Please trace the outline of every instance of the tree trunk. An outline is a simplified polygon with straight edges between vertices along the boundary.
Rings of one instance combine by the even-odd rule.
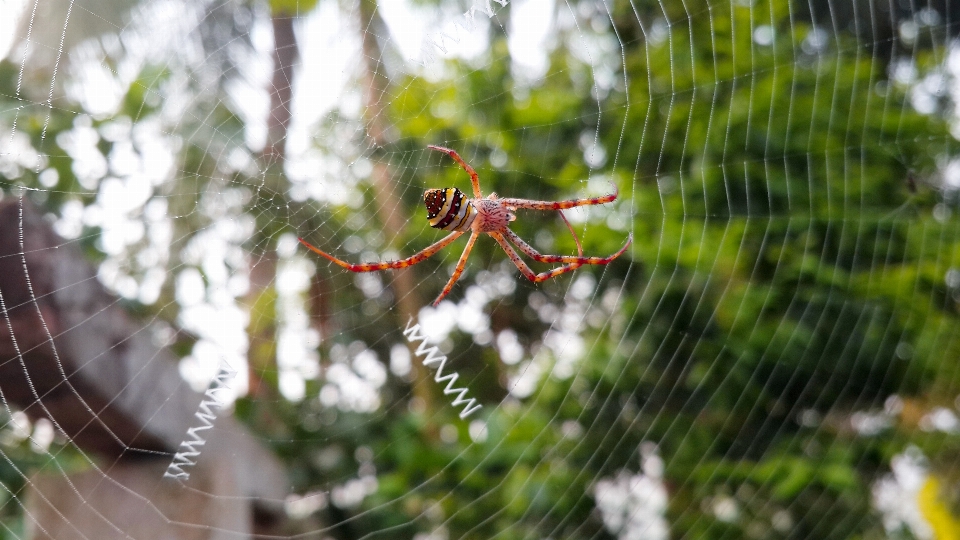
[[[382,51],[376,37],[386,32],[385,26],[377,11],[376,0],[360,0],[360,27],[362,34],[362,42],[365,118],[367,125],[367,135],[377,149],[388,144],[387,123],[384,98],[389,84],[382,61]],[[371,176],[377,213],[386,231],[399,231],[405,228],[407,220],[401,211],[402,207],[400,201],[395,195],[393,175],[387,164],[381,161],[375,161]],[[424,304],[416,288],[414,271],[410,268],[396,271],[391,284],[397,303],[398,325],[403,327],[412,319],[416,319],[419,309]],[[412,358],[413,392],[415,397],[420,399],[429,411],[433,409],[433,391],[428,379],[429,371],[416,361],[415,347],[408,343]]]
[[[294,18],[284,12],[277,12],[271,16],[274,39],[274,51],[273,56],[274,66],[270,90],[270,109],[267,128],[267,139],[262,155],[270,161],[275,161],[282,165],[287,132],[291,117],[293,68],[300,56],[293,25]]]

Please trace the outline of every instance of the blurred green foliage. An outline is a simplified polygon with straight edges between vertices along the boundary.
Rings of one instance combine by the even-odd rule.
[[[870,484],[888,468],[890,457],[912,443],[949,470],[955,444],[931,440],[911,419],[870,437],[851,427],[855,411],[880,411],[893,394],[928,411],[938,403],[951,408],[960,380],[943,365],[960,352],[956,299],[943,280],[958,255],[957,219],[933,217],[943,194],[932,188],[939,169],[957,150],[943,114],[919,114],[908,102],[909,85],[888,78],[893,68],[844,34],[819,43],[815,28],[792,19],[784,2],[713,6],[701,16],[671,20],[668,33],[656,38],[656,17],[645,20],[648,32],[625,44],[626,71],[613,76],[626,82],[600,91],[588,68],[562,47],[551,55],[549,72],[533,86],[513,79],[504,42],[494,42],[485,62],[447,62],[451,75],[439,83],[412,76],[395,82],[391,110],[403,152],[439,142],[456,147],[480,172],[484,190],[521,197],[553,199],[580,195],[589,172],[583,144],[596,134],[609,159],[592,175],[606,175],[618,184],[633,213],[632,267],[619,260],[604,271],[600,292],[625,287],[608,325],[584,330],[588,354],[573,379],[545,378],[515,416],[505,405],[485,412],[492,433],[486,442],[436,458],[436,442],[415,432],[388,437],[375,454],[396,467],[371,505],[433,497],[441,502],[452,537],[585,537],[604,534],[590,494],[594,481],[622,469],[637,471],[639,443],[655,441],[664,460],[671,500],[668,518],[675,536],[694,538],[846,538],[883,536],[878,516],[871,508]],[[513,298],[489,306],[494,331],[514,329],[532,352],[551,320],[540,320],[529,306],[534,288],[521,283]],[[584,235],[588,253],[615,251],[624,235],[595,224]],[[465,335],[453,343],[459,366],[490,366]],[[562,231],[553,219],[522,214],[515,228],[528,239],[544,227]],[[712,500],[731,495],[741,511],[736,521],[721,521],[710,509]],[[621,3],[615,11],[613,30],[622,38],[635,30],[636,16]],[[916,66],[929,70],[944,58],[942,49],[916,52]],[[565,440],[560,430],[564,420],[575,420],[585,429],[579,440]],[[478,243],[479,260],[501,260],[496,245]],[[571,252],[573,243],[560,233],[554,251]],[[390,523],[409,523],[423,510],[418,506]],[[774,528],[775,515],[790,515],[789,531]],[[931,179],[912,192],[907,176]],[[769,26],[769,43],[755,37],[759,25]],[[396,454],[399,445],[405,455],[422,456],[415,465]],[[417,200],[409,200],[409,215],[418,216]],[[496,480],[473,487],[473,476]],[[501,152],[507,163],[493,165]],[[435,279],[428,294],[443,285]]]

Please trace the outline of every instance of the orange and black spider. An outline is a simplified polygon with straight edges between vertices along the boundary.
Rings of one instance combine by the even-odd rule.
[[[573,234],[573,229],[561,210],[581,206],[602,204],[614,201],[618,196],[616,192],[602,197],[555,201],[540,201],[517,198],[498,198],[495,192],[483,199],[477,172],[454,151],[443,147],[430,145],[428,148],[446,153],[456,161],[470,176],[475,198],[467,198],[458,188],[428,189],[423,196],[431,227],[454,231],[446,237],[410,257],[401,260],[372,263],[351,264],[326,253],[300,238],[300,242],[312,251],[352,272],[365,272],[404,268],[426,260],[469,230],[471,235],[451,277],[432,305],[436,306],[449,293],[463,271],[468,257],[477,239],[483,232],[494,238],[525,277],[534,282],[541,282],[586,265],[606,265],[624,253],[632,241],[632,235],[628,236],[627,242],[619,251],[608,257],[583,257],[579,240],[574,233],[579,256],[543,255],[509,229],[509,223],[515,220],[514,211],[519,208],[546,211],[557,210]],[[509,242],[538,262],[564,264],[553,270],[537,274],[521,259]]]

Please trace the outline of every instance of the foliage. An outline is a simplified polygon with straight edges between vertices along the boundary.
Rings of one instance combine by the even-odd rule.
[[[617,163],[600,170],[622,185],[635,203],[633,259],[642,272],[614,263],[604,274],[607,288],[623,279],[628,292],[606,326],[584,330],[593,346],[574,380],[542,379],[537,393],[524,403],[526,420],[544,414],[544,425],[534,429],[519,421],[495,441],[523,440],[495,486],[470,494],[467,479],[424,488],[450,501],[451,533],[528,534],[527,519],[541,535],[588,536],[602,530],[589,511],[591,482],[620,468],[635,470],[639,443],[654,440],[664,455],[673,498],[669,518],[678,537],[781,536],[771,524],[779,511],[791,517],[790,538],[843,538],[879,534],[879,524],[869,510],[870,485],[890,457],[916,436],[916,426],[903,425],[883,438],[866,437],[848,426],[855,410],[879,410],[894,395],[949,405],[957,374],[940,366],[958,353],[956,308],[951,300],[929,302],[947,294],[943,279],[957,250],[956,222],[933,217],[939,194],[925,186],[912,193],[907,176],[931,177],[956,147],[944,121],[906,106],[909,88],[890,80],[882,60],[858,53],[858,45],[843,34],[819,48],[810,48],[814,28],[790,20],[784,4],[713,7],[709,17],[674,21],[667,41],[639,40],[626,49],[626,91],[612,90],[602,102],[601,142]],[[522,197],[557,198],[588,174],[582,135],[596,121],[582,65],[561,50],[554,54],[545,80],[530,88],[513,80],[496,44],[484,68],[453,62],[455,86],[413,78],[399,82],[393,113],[407,149],[438,141],[457,141],[475,166],[506,153],[507,165],[479,168],[487,189]],[[492,305],[491,320],[513,321],[526,344],[536,343],[546,329],[529,307],[519,314],[510,305]],[[569,449],[549,434],[552,413],[590,426]],[[723,522],[703,509],[725,492],[745,510],[738,522]],[[462,455],[454,463],[465,471],[483,470],[500,450]],[[755,13],[769,14],[775,37],[769,45],[754,42]],[[586,234],[590,252],[615,250],[618,234]],[[531,288],[519,285],[513,305],[529,305]],[[435,116],[411,113],[427,104],[450,114]],[[498,408],[486,420],[496,426],[507,413]],[[474,507],[494,517],[476,525]],[[525,463],[523,455],[559,454]],[[444,478],[447,463],[441,458],[434,473]],[[544,493],[555,493],[548,505],[537,502]],[[437,477],[420,472],[410,482]],[[570,488],[552,491],[550,480]],[[558,250],[573,247],[561,237]],[[917,56],[924,63],[935,51]]]

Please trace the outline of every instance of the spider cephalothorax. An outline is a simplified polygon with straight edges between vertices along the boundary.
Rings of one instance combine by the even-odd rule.
[[[481,193],[478,174],[454,150],[432,145],[428,148],[447,153],[470,175],[474,198],[468,198],[458,188],[428,189],[423,196],[431,227],[453,231],[448,236],[412,256],[398,261],[352,264],[327,254],[300,238],[300,242],[317,254],[353,272],[364,272],[407,267],[426,260],[469,230],[471,234],[451,277],[433,304],[435,306],[448,294],[464,270],[467,259],[477,238],[484,233],[494,238],[523,275],[534,282],[541,282],[586,265],[606,265],[626,251],[632,240],[632,234],[619,251],[608,257],[584,257],[579,240],[561,210],[581,206],[602,204],[614,201],[618,193],[593,198],[558,201],[540,201],[516,198],[499,198],[493,193],[484,199]],[[509,223],[515,219],[514,211],[519,208],[546,211],[557,210],[573,235],[578,249],[578,256],[543,255],[509,229]],[[521,259],[510,243],[538,262],[564,264],[553,270],[537,274]]]

